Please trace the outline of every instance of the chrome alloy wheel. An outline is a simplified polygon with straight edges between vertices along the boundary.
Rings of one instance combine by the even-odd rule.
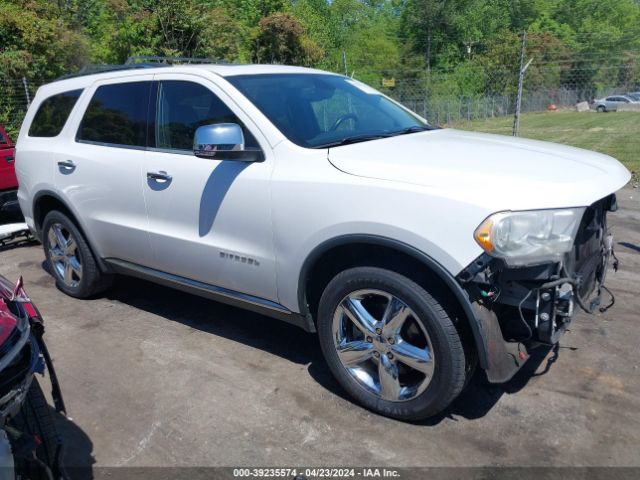
[[[66,285],[70,287],[77,287],[82,279],[82,265],[78,249],[77,243],[70,231],[62,225],[58,223],[54,223],[49,230],[48,235],[48,248],[50,263],[57,277]]]
[[[338,305],[333,315],[332,332],[336,351],[341,364],[361,387],[385,400],[397,402],[411,400],[425,391],[433,376],[434,368],[433,349],[428,333],[411,308],[401,300],[390,293],[379,290],[368,289],[355,291],[347,295]]]

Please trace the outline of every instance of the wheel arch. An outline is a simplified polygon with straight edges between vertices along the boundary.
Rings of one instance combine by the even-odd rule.
[[[43,223],[45,218],[48,213],[54,210],[58,210],[67,215],[83,235],[92,252],[100,271],[104,273],[111,273],[111,269],[108,266],[97,253],[91,238],[86,234],[86,230],[71,207],[57,193],[50,190],[42,190],[34,197],[33,204],[33,218],[36,232],[36,236],[43,244]]]
[[[341,271],[358,266],[380,266],[404,274],[422,286],[428,286],[431,290],[436,289],[440,301],[456,309],[468,326],[475,346],[480,366],[486,370],[488,363],[487,343],[480,323],[473,310],[466,293],[451,274],[438,262],[427,254],[406,243],[386,237],[366,234],[354,234],[341,236],[325,241],[313,249],[304,262],[300,272],[298,284],[298,303],[300,312],[312,321],[317,311],[320,295],[330,280]],[[425,284],[430,279],[429,285]]]

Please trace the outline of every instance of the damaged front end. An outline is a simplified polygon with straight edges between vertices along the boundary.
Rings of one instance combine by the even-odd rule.
[[[476,317],[481,327],[487,352],[487,375],[490,382],[497,383],[508,381],[526,361],[532,348],[541,344],[555,345],[567,329],[576,310],[581,309],[589,313],[605,310],[614,304],[613,294],[604,286],[608,265],[613,258],[614,271],[618,263],[613,250],[612,234],[607,230],[606,213],[617,209],[615,195],[611,195],[585,208],[573,227],[562,217],[558,222],[565,222],[565,234],[571,227],[571,242],[551,252],[554,257],[545,261],[534,246],[543,245],[545,233],[559,244],[568,238],[561,238],[563,233],[552,233],[553,225],[543,224],[540,228],[543,234],[530,235],[526,241],[534,247],[528,249],[539,256],[529,261],[524,257],[514,260],[502,252],[508,252],[510,237],[492,224],[475,238],[486,251],[459,274],[456,279],[467,293]],[[516,217],[507,228],[509,234],[517,230],[522,221]],[[603,293],[607,294],[607,305],[603,299]],[[548,255],[551,248],[543,252]]]

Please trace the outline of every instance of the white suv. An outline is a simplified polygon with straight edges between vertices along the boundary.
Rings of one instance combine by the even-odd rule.
[[[575,304],[591,311],[597,306],[612,246],[604,217],[615,208],[615,193],[631,176],[617,160],[597,153],[548,143],[431,127],[424,119],[371,88],[348,77],[296,67],[199,65],[129,69],[65,79],[41,87],[28,111],[16,147],[19,201],[27,223],[41,241],[59,289],[78,298],[93,296],[109,286],[115,274],[133,275],[256,311],[317,333],[329,368],[344,388],[366,408],[399,419],[420,419],[441,411],[458,395],[478,363],[492,382],[505,382],[523,365],[533,345],[556,343],[570,321]]]

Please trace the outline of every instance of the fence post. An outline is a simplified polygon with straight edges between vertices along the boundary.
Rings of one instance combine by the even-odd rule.
[[[23,75],[22,79],[25,95],[27,103],[27,108],[29,108],[30,104],[30,97],[28,89],[28,84],[26,79]]]
[[[522,34],[519,72],[518,83],[517,98],[514,119],[512,135],[514,136],[518,136],[519,130],[520,110],[521,108],[522,92],[524,76],[524,60],[525,56],[526,36],[526,30]]]

